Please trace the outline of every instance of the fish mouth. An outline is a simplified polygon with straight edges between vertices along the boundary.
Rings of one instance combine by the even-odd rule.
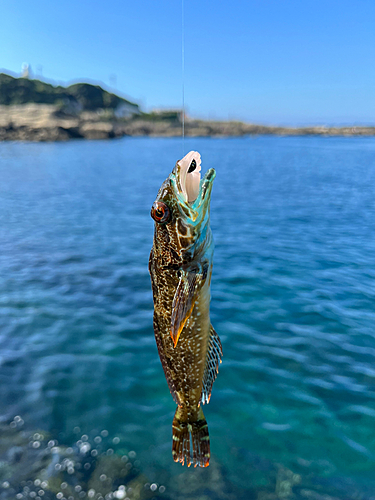
[[[185,157],[178,161],[171,175],[171,183],[174,189],[174,192],[183,210],[191,219],[195,220],[204,208],[208,208],[213,181],[216,175],[216,171],[212,168],[208,170],[201,180],[201,157],[199,153],[195,151],[191,151]]]

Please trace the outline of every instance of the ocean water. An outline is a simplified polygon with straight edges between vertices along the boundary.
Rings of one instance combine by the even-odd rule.
[[[212,323],[222,339],[224,358],[205,413],[209,426],[213,459],[228,481],[243,493],[268,485],[274,466],[292,471],[321,492],[347,491],[369,499],[375,490],[375,140],[371,138],[295,138],[257,137],[222,139],[186,138],[184,154],[192,148],[202,153],[202,172],[213,166],[217,171],[211,203],[211,224],[215,242],[211,311]],[[171,426],[175,408],[159,361],[152,328],[152,299],[147,265],[154,229],[149,212],[159,187],[183,153],[181,139],[124,138],[120,140],[42,144],[0,143],[0,420],[7,423],[20,414],[29,428],[43,429],[69,445],[82,433],[92,436],[104,429],[137,454],[147,475],[167,487],[185,470],[171,458]],[[197,472],[189,469],[190,479]]]

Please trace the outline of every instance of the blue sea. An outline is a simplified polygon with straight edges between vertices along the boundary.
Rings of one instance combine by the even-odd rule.
[[[19,415],[28,429],[41,429],[69,447],[84,434],[92,438],[104,430],[138,457],[141,471],[174,499],[173,486],[178,481],[183,495],[183,480],[194,481],[194,475],[213,482],[211,470],[188,470],[173,462],[171,454],[171,427],[175,406],[166,383],[155,344],[152,323],[153,307],[147,261],[153,238],[153,222],[148,213],[159,188],[177,160],[193,148],[202,154],[202,172],[213,166],[217,172],[212,194],[211,223],[215,244],[211,310],[212,323],[222,340],[224,356],[209,405],[205,409],[211,439],[212,465],[237,498],[262,498],[256,492],[273,490],[286,474],[297,478],[289,495],[268,498],[322,498],[325,493],[337,498],[375,498],[375,138],[266,137],[218,139],[194,138],[179,139],[124,138],[119,140],[58,143],[0,143],[0,421],[6,425]],[[206,498],[230,498],[224,494],[206,492]]]

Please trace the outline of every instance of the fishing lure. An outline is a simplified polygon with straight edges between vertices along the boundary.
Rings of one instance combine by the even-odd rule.
[[[213,249],[212,233],[209,225],[210,201],[213,182],[216,174],[214,169],[210,169],[201,181],[201,158],[198,152],[192,151],[177,162],[172,172],[162,185],[151,209],[151,215],[155,222],[154,240],[149,262],[154,304],[154,331],[159,354],[171,394],[178,405],[172,425],[173,436],[172,453],[174,461],[184,464],[205,467],[209,465],[210,455],[210,445],[208,428],[201,405],[209,402],[212,388],[222,356],[221,342],[210,322],[209,312]]]

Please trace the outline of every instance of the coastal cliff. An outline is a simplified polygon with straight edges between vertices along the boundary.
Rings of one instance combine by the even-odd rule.
[[[11,140],[34,141],[65,141],[71,139],[107,139],[125,136],[176,137],[181,135],[181,112],[165,112],[143,113],[138,105],[105,90],[100,87],[86,83],[80,83],[64,87],[59,86],[55,87],[45,82],[23,78],[18,78],[2,73],[0,77],[0,141]],[[292,136],[309,135],[332,136],[375,136],[375,127],[327,127],[321,126],[292,128],[294,127],[269,126],[245,123],[238,121],[210,121],[185,118],[185,136],[204,136],[225,137],[251,135],[269,135]]]
[[[141,115],[120,119],[106,116],[105,112],[83,111],[78,114],[70,114],[61,110],[58,106],[49,104],[34,104],[8,106],[0,105],[0,141],[11,140],[34,141],[65,141],[71,139],[107,139],[126,136],[176,137],[181,135],[181,123],[177,120],[167,120],[160,118],[150,119]],[[294,136],[309,135],[332,136],[375,136],[375,127],[309,127],[299,128],[266,126],[233,121],[219,121],[185,120],[185,136],[204,136],[223,137],[253,135],[267,135]]]

